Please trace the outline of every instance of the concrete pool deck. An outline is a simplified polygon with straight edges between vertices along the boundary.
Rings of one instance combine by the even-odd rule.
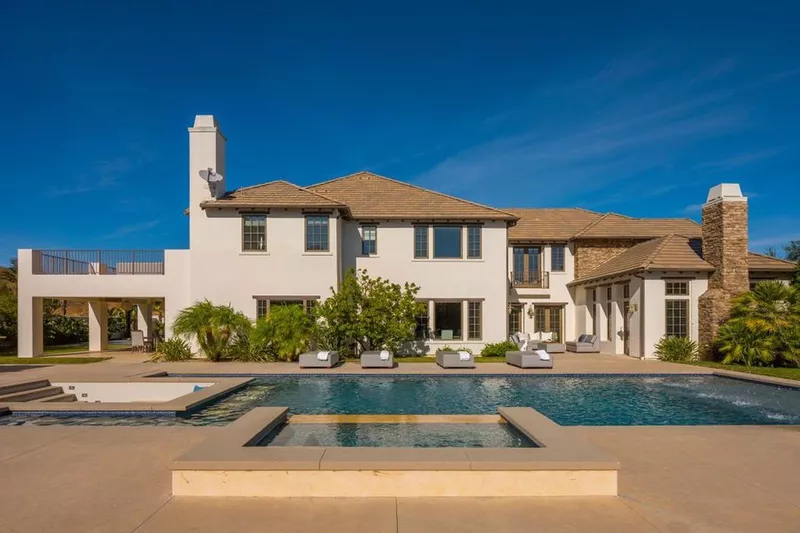
[[[0,533],[49,530],[84,532],[264,531],[267,523],[270,531],[459,532],[559,532],[564,531],[706,533],[795,532],[800,522],[800,484],[796,483],[800,464],[800,426],[564,427],[620,461],[619,497],[456,498],[280,499],[172,497],[170,471],[173,461],[224,428],[180,426],[160,427],[124,427],[0,426],[0,478],[7,489],[0,501]],[[111,353],[111,360],[95,364],[0,368],[0,383],[36,378],[97,380],[128,377],[155,370],[186,374],[302,372],[293,364],[185,363],[144,363],[146,355]],[[712,373],[712,369],[603,355],[557,354],[553,370],[522,371],[499,363],[481,363],[472,373],[495,374],[598,373]],[[428,363],[403,363],[399,369],[369,373],[453,373]],[[357,364],[348,363],[330,372],[362,373]]]

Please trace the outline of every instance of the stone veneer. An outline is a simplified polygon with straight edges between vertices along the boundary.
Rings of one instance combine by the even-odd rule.
[[[724,197],[712,199],[703,206],[702,214],[703,258],[716,268],[709,278],[708,290],[699,297],[698,305],[699,313],[699,345],[704,356],[709,357],[712,352],[712,346],[721,323],[729,317],[732,298],[749,290],[748,255],[748,210],[746,198],[740,196],[731,198]]]
[[[612,259],[631,247],[641,242],[643,239],[583,239],[575,242],[574,255],[574,260],[575,278],[578,279],[588,274],[602,264]]]

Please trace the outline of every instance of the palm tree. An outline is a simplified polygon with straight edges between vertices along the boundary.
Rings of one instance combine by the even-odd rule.
[[[173,330],[176,334],[190,339],[196,338],[199,346],[209,360],[214,361],[220,361],[226,355],[230,344],[239,334],[246,333],[251,327],[249,319],[242,313],[235,310],[229,305],[215,305],[207,299],[180,311],[173,324]]]
[[[728,321],[720,327],[716,341],[718,351],[724,355],[723,364],[742,363],[749,369],[754,363],[768,365],[774,363],[776,356],[777,340],[775,336],[762,329],[750,327],[743,319],[733,319]]]
[[[301,305],[287,305],[283,306],[273,306],[265,319],[258,322],[252,335],[253,342],[262,346],[271,346],[279,359],[287,361],[296,360],[300,353],[308,349],[312,334],[313,322]]]

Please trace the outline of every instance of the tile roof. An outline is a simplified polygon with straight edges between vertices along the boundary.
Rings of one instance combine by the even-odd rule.
[[[796,264],[793,262],[760,254],[752,252],[748,252],[748,264],[749,270],[762,271],[792,271],[796,268]]]
[[[670,234],[678,234],[693,238],[701,238],[701,226],[693,220],[681,218],[666,218],[638,219],[612,213],[607,213],[575,234],[572,238],[650,238],[659,237]]]
[[[574,280],[571,284],[583,283],[613,276],[648,270],[675,270],[708,271],[713,270],[713,266],[708,263],[701,257],[700,242],[682,235],[669,234],[665,236],[649,240],[635,245],[608,261],[600,265],[588,274],[579,279]]]
[[[568,240],[576,233],[580,231],[588,225],[602,217],[602,214],[578,208],[509,208],[505,210],[521,218],[514,227],[509,228],[509,240]]]
[[[485,220],[490,219],[512,221],[516,221],[517,217],[510,213],[381,176],[368,172],[360,172],[307,187],[309,190],[336,199],[349,207],[353,218],[360,219],[418,219],[429,220],[466,219]]]
[[[237,189],[226,194],[220,199],[203,201],[201,208],[216,207],[227,207],[294,208],[346,208],[345,204],[314,191],[290,183],[283,180],[279,180],[258,185]]]

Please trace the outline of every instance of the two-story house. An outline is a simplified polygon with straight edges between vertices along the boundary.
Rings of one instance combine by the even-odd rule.
[[[163,302],[167,337],[177,312],[201,299],[231,305],[255,320],[267,315],[272,306],[296,303],[310,309],[334,290],[348,269],[354,268],[401,283],[410,281],[421,287],[417,298],[426,303],[427,313],[419,318],[415,349],[430,354],[442,345],[471,348],[477,353],[486,343],[502,341],[513,331],[552,332],[563,341],[585,332],[600,334],[604,352],[652,358],[654,344],[664,335],[682,335],[701,340],[706,329],[711,336],[731,295],[747,289],[749,279],[788,278],[794,264],[747,252],[747,203],[736,186],[714,187],[703,210],[703,227],[688,219],[638,219],[577,209],[493,208],[366,172],[358,173],[303,188],[282,180],[228,191],[225,180],[207,180],[208,170],[226,176],[226,140],[213,116],[198,116],[189,131],[189,250],[19,250],[19,356],[42,354],[43,298],[58,298],[89,301],[90,350],[104,350],[107,342],[107,309],[110,302],[139,307],[139,328],[149,333],[152,304]],[[703,328],[704,304],[709,311]]]

